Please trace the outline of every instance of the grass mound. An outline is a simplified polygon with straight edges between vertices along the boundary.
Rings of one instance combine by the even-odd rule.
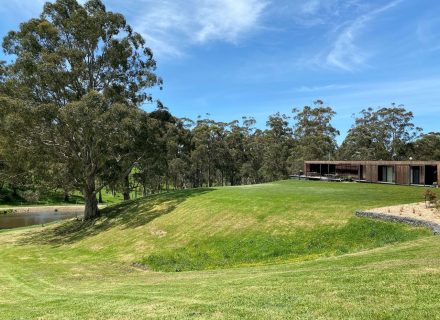
[[[297,261],[309,260],[321,256],[327,256],[338,255],[381,246],[388,244],[416,239],[421,236],[430,234],[430,230],[359,218],[351,218],[346,225],[328,228],[320,227],[310,230],[299,230],[293,234],[281,235],[276,235],[254,232],[250,232],[225,236],[214,236],[201,240],[194,240],[185,246],[171,250],[160,251],[143,259],[142,263],[156,271],[176,272],[194,270],[212,269],[220,267],[228,267],[245,264],[252,264],[270,262],[281,259],[293,259]]]
[[[96,221],[83,223],[75,221],[60,224],[43,232],[33,232],[21,239],[21,243],[33,243],[37,245],[58,245],[71,246],[74,251],[87,252],[103,259],[113,261],[141,262],[149,269],[159,271],[182,271],[210,269],[276,262],[284,260],[308,260],[321,256],[332,256],[414,239],[429,234],[429,230],[413,228],[403,225],[375,221],[354,217],[356,209],[366,209],[382,205],[412,202],[419,199],[423,193],[423,189],[394,186],[296,181],[283,181],[275,183],[250,186],[184,190],[156,195],[122,204],[103,210],[103,216]]]
[[[0,232],[0,319],[277,319],[430,319],[437,313],[440,296],[440,237],[427,236],[430,231],[403,225],[353,217],[354,210],[419,201],[424,189],[418,188],[362,184],[286,181],[256,186],[190,190],[157,195],[107,208],[97,221],[84,223],[73,221]],[[216,270],[188,272],[152,272],[132,264],[142,260],[150,269],[172,271],[196,270],[217,268]]]

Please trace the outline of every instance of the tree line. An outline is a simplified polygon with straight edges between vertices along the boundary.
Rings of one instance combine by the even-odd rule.
[[[3,40],[3,49],[14,60],[0,63],[0,186],[18,190],[52,189],[63,190],[67,198],[73,191],[82,191],[86,205],[85,217],[90,220],[99,214],[97,205],[103,188],[121,192],[127,200],[133,191],[142,195],[174,189],[260,183],[282,179],[300,171],[304,160],[342,159],[347,160],[396,160],[412,158],[423,160],[440,160],[440,133],[424,133],[413,124],[413,114],[400,105],[365,109],[355,116],[354,123],[340,147],[336,140],[341,133],[331,124],[336,112],[322,100],[316,100],[313,105],[293,110],[289,115],[277,113],[268,116],[265,129],[257,128],[255,118],[247,117],[229,122],[220,122],[205,116],[194,120],[176,117],[161,103],[148,94],[148,89],[154,86],[162,86],[163,80],[156,75],[156,61],[141,35],[136,33],[121,14],[108,11],[100,0],[91,0],[82,5],[75,0],[59,0],[53,3],[46,3],[40,16],[21,24],[18,31],[10,31]],[[157,107],[150,113],[143,109],[146,103],[156,103]]]

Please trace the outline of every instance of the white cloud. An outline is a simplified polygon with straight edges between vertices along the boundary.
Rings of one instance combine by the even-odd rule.
[[[196,44],[201,44],[215,40],[233,43],[237,43],[242,37],[258,28],[263,14],[268,2],[264,0],[219,0],[215,1],[203,0],[174,1],[170,0],[159,1],[142,0],[145,13],[135,14],[134,23],[135,30],[141,33],[148,41],[154,52],[163,55],[179,56],[183,54],[186,47]]]
[[[349,71],[358,66],[363,64],[368,56],[368,54],[359,49],[356,43],[356,41],[362,30],[366,27],[368,23],[375,19],[380,14],[398,5],[403,0],[395,0],[386,5],[371,11],[358,17],[346,26],[342,28],[339,34],[333,44],[331,49],[327,54],[325,58],[327,65]]]
[[[284,14],[289,14],[297,24],[306,27],[311,27],[331,23],[337,18],[347,12],[356,12],[356,10],[364,6],[359,0],[306,0],[308,1],[300,0],[294,0],[289,2],[286,9],[284,10]]]

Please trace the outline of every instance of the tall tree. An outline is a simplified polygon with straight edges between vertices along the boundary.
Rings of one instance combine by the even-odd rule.
[[[269,116],[266,125],[268,128],[264,133],[264,142],[265,150],[264,148],[262,167],[261,165],[260,172],[266,181],[278,180],[287,178],[288,174],[287,159],[289,156],[292,145],[292,130],[289,126],[289,117],[284,114],[276,113]]]
[[[106,181],[105,167],[117,163],[121,173],[132,168],[135,159],[132,155],[133,151],[125,146],[139,127],[137,123],[140,117],[139,105],[152,97],[144,90],[162,82],[154,73],[156,64],[151,51],[145,44],[144,39],[127,24],[123,15],[107,11],[101,0],[89,0],[82,6],[75,0],[59,0],[54,3],[46,3],[40,17],[21,23],[19,31],[10,31],[3,41],[3,47],[7,54],[15,56],[14,61],[6,67],[6,80],[9,84],[8,97],[4,102],[17,107],[14,115],[26,122],[30,129],[17,140],[18,147],[27,147],[31,145],[52,155],[53,162],[63,160],[70,169],[80,174],[74,176],[76,185],[83,190],[86,204],[86,218],[94,218],[98,215],[96,195],[102,186],[97,186],[96,181]]]
[[[429,132],[431,133],[421,135],[421,137],[416,140],[413,145],[413,152],[412,157],[417,160],[435,160],[440,161],[440,132]]]
[[[383,107],[376,110],[370,108],[362,110],[359,116],[355,118],[355,123],[349,131],[339,151],[339,157],[343,159],[353,159],[382,160],[401,160],[409,157],[410,145],[419,135],[421,129],[415,126],[413,122],[413,113],[405,109],[403,105],[396,106],[394,103],[389,107]]]
[[[378,113],[372,108],[361,110],[360,115],[355,118],[355,123],[349,130],[347,135],[338,151],[338,158],[345,160],[386,160],[390,159],[390,156],[386,146],[386,131]]]
[[[331,123],[332,120],[336,113],[330,106],[326,106],[322,100],[316,100],[314,103],[314,107],[306,106],[301,110],[293,109],[295,123],[294,130],[294,136],[297,142],[297,146],[295,149],[295,158],[302,160],[330,160],[335,154],[337,147],[336,138],[339,134],[339,132]]]
[[[422,130],[421,128],[415,126],[413,122],[413,113],[405,109],[403,105],[397,105],[393,102],[390,107],[386,107],[380,108],[377,112],[383,126],[385,133],[385,145],[390,155],[392,160],[401,160],[408,157],[407,150],[407,146],[417,138]]]

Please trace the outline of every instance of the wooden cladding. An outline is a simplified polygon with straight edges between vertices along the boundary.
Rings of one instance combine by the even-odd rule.
[[[334,175],[341,178],[349,178],[369,182],[380,182],[393,183],[403,185],[408,185],[412,184],[419,185],[438,185],[440,181],[440,161],[306,161],[304,165],[304,172],[305,176],[318,175],[324,176],[329,175]]]

